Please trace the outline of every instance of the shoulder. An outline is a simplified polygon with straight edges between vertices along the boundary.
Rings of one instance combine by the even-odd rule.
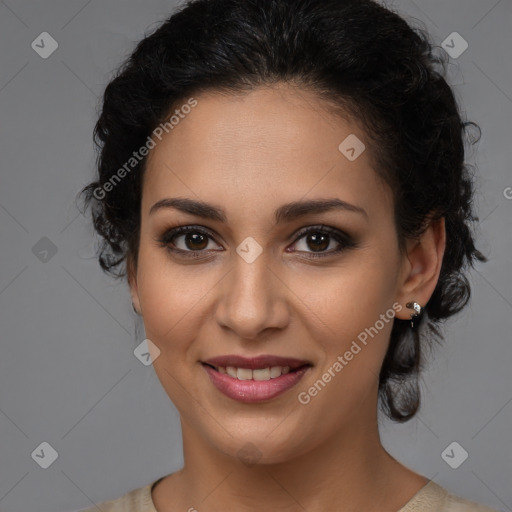
[[[475,502],[459,497],[433,481],[429,481],[411,500],[406,506],[402,508],[399,512],[498,512],[497,510]]]
[[[448,492],[447,494],[445,508],[446,512],[498,512],[498,511],[482,504],[477,503],[460,497]]]
[[[131,491],[116,499],[103,502],[87,509],[83,509],[78,512],[152,512],[156,512],[151,496],[151,488],[155,481],[145,486],[140,487]]]

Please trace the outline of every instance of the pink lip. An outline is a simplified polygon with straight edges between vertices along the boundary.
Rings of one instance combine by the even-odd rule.
[[[203,367],[208,374],[212,383],[225,395],[232,399],[240,402],[249,403],[261,402],[272,399],[285,392],[296,384],[310,368],[310,366],[304,366],[297,370],[266,381],[246,380],[239,380],[228,375],[221,373],[209,366],[203,363]]]

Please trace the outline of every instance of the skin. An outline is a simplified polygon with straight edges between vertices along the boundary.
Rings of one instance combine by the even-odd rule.
[[[129,260],[129,280],[133,303],[143,317],[147,337],[162,351],[152,364],[162,385],[181,415],[185,466],[153,487],[152,497],[158,512],[239,510],[328,511],[398,511],[429,481],[389,456],[380,442],[377,420],[378,375],[388,345],[392,320],[305,406],[298,402],[298,393],[309,389],[361,333],[397,302],[403,307],[395,316],[408,320],[412,312],[404,306],[412,299],[425,306],[436,287],[445,248],[444,220],[431,224],[419,241],[408,240],[406,255],[400,255],[393,217],[393,195],[372,168],[370,140],[357,123],[328,112],[325,104],[311,92],[280,84],[239,95],[210,92],[197,96],[198,105],[150,151],[143,186],[138,261]],[[214,387],[199,361],[225,354],[288,356],[311,361],[313,366],[296,386],[266,403],[244,404],[227,398]],[[365,209],[367,215],[338,210],[312,214],[275,225],[273,211],[287,201],[338,198]],[[199,199],[224,209],[228,222],[210,220],[169,208],[148,214],[152,205],[169,196]],[[323,258],[307,259],[312,254],[331,251],[341,246],[332,238],[324,247],[294,235],[302,228],[322,224],[338,229],[359,242],[357,246]],[[179,234],[173,241],[182,251],[203,250],[199,259],[180,257],[160,245],[157,240],[170,228],[181,225],[201,226],[211,232],[213,237],[194,241]],[[347,160],[337,146],[351,133],[366,144],[366,150],[354,161]],[[248,264],[235,250],[250,235],[264,250],[254,262]],[[246,465],[236,453],[249,443],[256,447],[260,459],[254,465]]]

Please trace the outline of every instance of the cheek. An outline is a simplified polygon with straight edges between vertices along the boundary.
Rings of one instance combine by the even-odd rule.
[[[328,390],[322,392],[323,399],[318,400],[318,404],[324,401],[347,405],[348,409],[364,395],[373,389],[386,353],[395,315],[394,302],[394,285],[392,268],[393,262],[389,259],[385,260],[376,252],[369,251],[364,254],[360,254],[320,279],[313,283],[305,279],[300,280],[308,309],[312,311],[309,316],[310,335],[317,345],[322,348],[323,354],[315,380],[325,374]],[[308,382],[309,387],[315,382]]]
[[[183,279],[178,272],[171,272],[172,267],[169,263],[165,250],[150,248],[141,244],[139,255],[138,291],[144,322],[147,337],[160,347],[166,344],[165,340],[171,337],[179,324],[179,319],[185,315],[186,310],[190,308],[185,286]]]
[[[196,282],[192,280],[175,264],[170,263],[169,258],[163,250],[140,247],[139,258],[138,292],[143,315],[143,319],[146,337],[156,345],[160,352],[153,362],[154,371],[171,400],[182,413],[190,408],[190,393],[194,393],[194,384],[190,374],[192,366],[183,363],[197,334],[198,323],[194,316],[199,312],[201,296],[206,292],[197,289]],[[183,387],[183,382],[187,382],[187,392]]]
[[[314,314],[309,313],[310,336],[317,347],[322,349],[323,355],[314,373],[310,378],[303,382],[297,392],[302,394],[297,396],[299,403],[305,405],[313,416],[324,417],[326,408],[332,411],[322,428],[328,430],[336,428],[347,416],[360,409],[370,410],[373,406],[374,392],[378,384],[378,376],[387,350],[389,337],[393,326],[395,311],[392,306],[394,301],[391,284],[381,269],[377,271],[366,266],[364,259],[360,259],[357,265],[339,271],[335,278],[325,279],[324,286],[312,288],[307,295],[309,308],[315,312],[321,320],[316,319]],[[366,277],[371,277],[372,281],[368,283]],[[317,280],[317,285],[323,283]]]
[[[346,339],[355,336],[367,327],[372,325],[392,306],[394,299],[394,284],[391,272],[385,269],[392,267],[381,259],[359,254],[351,259],[346,265],[334,268],[326,274],[307,277],[302,275],[298,281],[300,291],[300,295],[311,311],[311,320],[317,319],[317,323],[320,329],[324,329],[327,337],[331,339]]]
[[[219,277],[212,271],[205,270],[201,272],[198,265],[180,265],[173,261],[164,249],[141,246],[139,257],[138,293],[142,309],[146,334],[161,350],[170,351],[177,351],[191,343],[197,334],[206,313],[204,305],[209,291],[213,288]]]

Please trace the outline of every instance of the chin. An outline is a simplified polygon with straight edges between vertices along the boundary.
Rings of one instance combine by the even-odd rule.
[[[228,457],[235,458],[248,467],[259,465],[269,465],[287,462],[304,453],[314,448],[310,439],[297,433],[305,431],[300,429],[293,431],[289,429],[280,429],[269,425],[268,421],[259,424],[253,420],[250,427],[237,425],[237,429],[227,428],[234,435],[230,436],[224,431],[220,438],[216,436],[210,439],[210,443],[218,450]]]

